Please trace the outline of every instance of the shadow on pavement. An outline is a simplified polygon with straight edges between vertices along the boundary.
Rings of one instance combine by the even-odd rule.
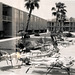
[[[67,72],[68,71],[63,70],[59,69],[61,70],[57,69],[59,70],[53,69],[52,71],[47,74],[48,75],[68,75]],[[42,75],[46,74],[48,72],[45,70],[46,71],[42,70],[33,70],[33,72],[31,73]],[[73,75],[75,75],[75,69],[73,69],[71,68],[70,74]]]
[[[12,69],[21,69],[21,65],[17,65],[15,66],[8,66],[0,67],[1,72],[2,71],[6,71]]]

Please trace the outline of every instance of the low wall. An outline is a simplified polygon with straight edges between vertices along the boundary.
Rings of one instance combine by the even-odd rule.
[[[15,50],[16,40],[10,40],[8,41],[0,42],[0,49],[7,50]]]

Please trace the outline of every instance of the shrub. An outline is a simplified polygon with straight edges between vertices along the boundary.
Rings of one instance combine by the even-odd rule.
[[[72,34],[69,32],[70,33],[66,33],[66,37],[72,37]]]

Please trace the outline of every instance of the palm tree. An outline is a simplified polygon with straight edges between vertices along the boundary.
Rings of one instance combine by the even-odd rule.
[[[52,14],[53,15],[56,17],[56,23],[54,33],[51,34],[51,38],[53,43],[54,48],[56,46],[54,45],[56,40],[56,36],[52,34],[56,33],[57,30],[58,20],[60,18],[60,14],[59,9],[60,11],[60,3],[61,5],[60,1],[59,3],[54,4],[56,5],[56,7],[52,7],[51,11],[52,10],[53,11]]]
[[[56,37],[58,37],[59,33],[58,33],[61,29],[60,25],[61,27],[61,22],[64,22],[66,14],[66,10],[65,7],[66,7],[64,3],[59,2],[55,4],[56,6],[57,7],[52,7],[51,11],[52,9],[52,12],[53,10],[52,15],[56,16],[56,22],[55,31],[56,35],[52,35],[54,34],[52,32],[51,37],[54,48],[58,50],[59,52],[59,49],[57,47],[58,43],[57,45],[57,41]],[[57,33],[56,34],[58,24],[59,26],[59,28]],[[60,33],[60,37],[61,39],[61,35]]]
[[[28,28],[31,15],[32,12],[35,8],[35,6],[38,10],[39,6],[39,3],[37,3],[41,0],[24,0],[26,1],[25,6],[29,11],[27,23],[26,30],[27,33]]]
[[[65,21],[66,13],[67,12],[65,8],[66,7],[64,3],[59,2],[59,3],[54,4],[56,5],[56,7],[52,7],[51,11],[52,9],[52,12],[53,10],[52,15],[56,16],[56,22],[55,31],[58,29],[56,29],[58,24],[60,23],[61,26],[61,22]]]

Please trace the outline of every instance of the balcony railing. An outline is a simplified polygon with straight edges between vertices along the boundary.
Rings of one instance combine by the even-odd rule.
[[[7,21],[11,22],[12,20],[13,19],[9,16],[7,16],[3,15],[3,21]]]

